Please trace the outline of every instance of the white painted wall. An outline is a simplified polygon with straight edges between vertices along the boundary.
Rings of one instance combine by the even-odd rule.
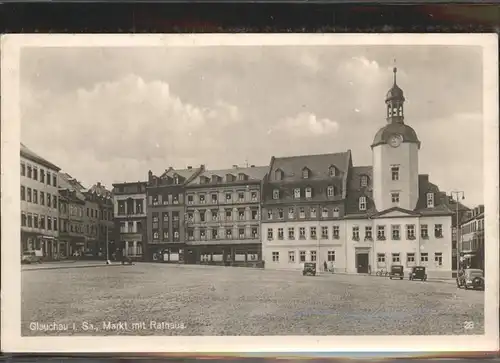
[[[379,211],[385,210],[395,206],[392,202],[391,197],[391,192],[400,192],[400,202],[396,206],[409,210],[413,210],[416,206],[419,197],[418,188],[418,145],[414,143],[402,143],[399,147],[394,148],[386,144],[375,146],[372,151],[373,169],[373,194],[375,205]],[[392,180],[391,165],[399,165],[399,180],[395,181]]]
[[[261,228],[263,258],[265,262],[265,268],[274,269],[287,269],[298,270],[303,268],[303,262],[300,261],[300,251],[306,251],[306,262],[311,262],[311,251],[315,251],[317,256],[316,261],[318,270],[323,269],[323,262],[328,260],[328,251],[335,251],[335,256],[334,269],[341,271],[345,271],[345,225],[344,221],[328,221],[324,222],[314,221],[292,221],[290,222],[262,223]],[[295,239],[291,241],[288,237],[288,227],[295,227]],[[328,239],[321,239],[322,226],[328,227]],[[303,226],[306,230],[306,239],[299,239],[299,228]],[[333,226],[339,226],[339,239],[333,239]],[[317,239],[310,239],[310,227],[316,227]],[[284,233],[284,240],[278,240],[278,229],[283,227]],[[279,262],[273,262],[272,252],[279,252]],[[295,262],[289,262],[289,251],[295,252]],[[273,240],[268,240],[268,230],[270,227],[273,231]]]

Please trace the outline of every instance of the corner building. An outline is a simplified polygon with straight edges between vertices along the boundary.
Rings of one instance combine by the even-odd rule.
[[[414,129],[404,123],[404,93],[397,84],[395,67],[393,85],[386,97],[386,124],[376,134],[371,145],[372,153],[372,166],[353,166],[350,152],[318,156],[272,159],[269,175],[265,182],[264,219],[261,232],[266,233],[263,244],[266,267],[274,268],[300,269],[303,262],[317,262],[321,269],[324,262],[332,263],[336,271],[353,273],[366,273],[389,268],[393,265],[403,265],[408,271],[412,266],[421,265],[427,267],[429,276],[442,277],[452,277],[452,213],[448,196],[429,180],[429,176],[418,174],[418,156],[421,144]],[[316,206],[310,205],[314,198],[318,198]],[[316,185],[312,183],[315,178],[319,181]],[[326,185],[319,183],[320,178]]]
[[[193,264],[208,264],[255,267],[262,267],[262,256],[260,234],[260,217],[261,183],[268,169],[267,165],[263,167],[254,166],[242,168],[234,165],[232,169],[218,170],[205,170],[196,178],[187,184],[186,192],[187,200],[186,208],[187,246],[186,262]]]

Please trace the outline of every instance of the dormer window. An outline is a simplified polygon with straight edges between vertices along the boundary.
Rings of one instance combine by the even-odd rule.
[[[294,198],[296,199],[300,199],[301,195],[301,193],[300,188],[295,188],[294,191]]]
[[[367,187],[368,183],[368,177],[366,175],[362,175],[360,181],[360,186],[363,187]]]
[[[309,177],[310,172],[308,168],[304,168],[302,171],[302,178],[306,179],[310,178]]]
[[[278,180],[282,180],[283,178],[283,171],[280,169],[279,169],[275,171],[275,179]]]
[[[311,198],[312,196],[312,189],[311,187],[307,187],[305,190],[305,197],[307,198]]]
[[[329,176],[331,177],[335,177],[337,174],[337,170],[335,166],[333,165],[332,164],[329,168]]]
[[[227,174],[226,176],[226,180],[229,182],[233,182],[235,179],[234,175],[230,174]]]
[[[174,180],[174,184],[179,184],[179,178],[176,174],[173,179]]]
[[[366,203],[366,198],[367,197],[363,196],[359,198],[359,210],[361,211],[365,211],[367,206]]]
[[[238,174],[238,178],[241,182],[242,181],[246,180],[246,174],[242,173],[240,173]]]
[[[433,208],[434,206],[434,193],[427,193],[427,208]]]
[[[280,194],[278,189],[274,189],[273,192],[273,199],[277,200],[278,198],[279,200],[279,196]]]

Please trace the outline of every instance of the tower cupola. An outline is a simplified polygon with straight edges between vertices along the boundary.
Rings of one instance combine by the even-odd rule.
[[[393,68],[394,78],[394,82],[392,87],[387,93],[385,102],[387,111],[387,123],[404,123],[404,104],[405,100],[403,91],[397,84],[397,68],[395,67]]]

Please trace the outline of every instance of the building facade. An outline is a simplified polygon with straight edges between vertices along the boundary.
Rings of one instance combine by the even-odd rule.
[[[336,263],[336,268],[345,269],[345,224],[344,219],[347,176],[351,162],[351,153],[348,151],[343,153],[279,158],[272,157],[270,164],[269,171],[264,180],[262,200],[262,247],[266,268],[301,269],[304,262],[320,262],[327,261]]]
[[[80,184],[72,177],[66,173],[60,173],[59,202],[59,210],[60,218],[59,222],[60,240],[60,244],[65,247],[67,257],[73,256],[76,253],[84,253],[86,248],[85,227],[84,219],[85,201],[85,196],[81,191]]]
[[[114,245],[114,234],[113,197],[111,191],[107,190],[99,181],[89,189],[87,193],[87,197],[95,201],[97,205],[97,211],[95,212],[97,220],[97,241],[96,250],[99,255],[106,256],[106,252],[110,250],[109,246]]]
[[[417,265],[426,266],[430,276],[452,276],[452,212],[447,195],[429,181],[429,176],[418,174],[418,158],[421,144],[414,129],[404,122],[404,96],[396,81],[396,69],[394,69],[394,83],[386,97],[386,125],[379,129],[371,143],[372,166],[353,167],[350,152],[305,157],[273,158],[264,186],[264,218],[261,232],[266,235],[263,244],[266,267],[275,268],[300,269],[303,262],[318,262],[321,267],[325,262],[336,270],[356,273],[367,273],[389,268],[393,265],[402,265],[407,269]]]
[[[484,260],[484,235],[485,231],[484,218],[484,205],[479,205],[470,211],[466,219],[462,222],[460,230],[460,247],[459,245],[460,260],[464,267],[469,267],[474,268],[485,269]]]
[[[21,254],[26,251],[39,250],[45,259],[57,259],[59,255],[59,246],[58,239],[59,235],[58,224],[59,213],[58,206],[58,175],[60,168],[36,154],[21,143],[20,147],[21,169]]]
[[[154,175],[150,170],[148,174],[147,194],[148,212],[148,239],[146,257],[147,260],[151,260],[178,263],[184,263],[184,256],[186,237],[186,231],[185,216],[186,210],[185,187],[204,170],[203,164],[199,168],[194,168],[189,166],[185,169],[176,170],[170,166],[161,176]]]
[[[200,264],[220,264],[236,266],[247,266],[258,267],[262,266],[261,235],[260,217],[261,183],[269,168],[252,166],[243,168],[234,165],[232,169],[218,170],[204,170],[187,184],[186,189],[186,252],[185,257],[186,263]]]
[[[144,245],[147,240],[146,225],[147,210],[146,203],[146,182],[128,182],[113,184],[114,222],[114,249],[110,254],[114,252],[128,256],[134,259],[142,259]]]

